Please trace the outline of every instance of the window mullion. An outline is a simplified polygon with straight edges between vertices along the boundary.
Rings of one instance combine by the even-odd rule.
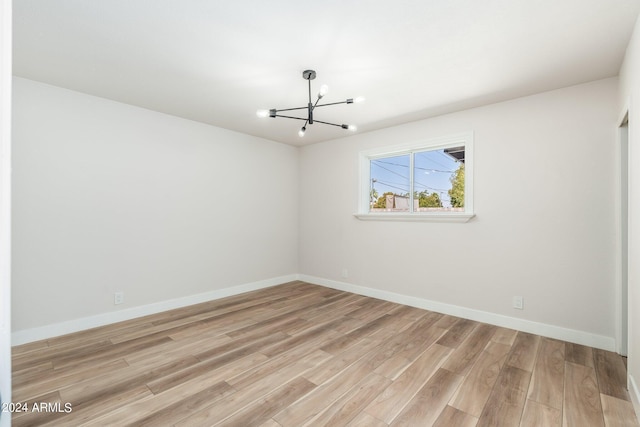
[[[410,179],[409,186],[409,214],[414,213],[414,157],[415,153],[411,151],[409,162],[409,181]]]

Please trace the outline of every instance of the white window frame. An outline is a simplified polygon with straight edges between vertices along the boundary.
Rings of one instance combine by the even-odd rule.
[[[361,220],[400,221],[447,222],[466,222],[475,216],[473,204],[473,172],[474,168],[473,149],[473,132],[462,133],[424,140],[411,143],[363,151],[359,153],[359,191],[358,212],[353,215]],[[386,212],[374,213],[370,212],[370,179],[371,161],[380,158],[411,154],[416,152],[442,149],[461,145],[465,145],[465,204],[463,212],[413,212],[413,204],[409,202],[410,212],[398,212],[390,213]],[[413,188],[413,168],[411,168],[411,188]]]

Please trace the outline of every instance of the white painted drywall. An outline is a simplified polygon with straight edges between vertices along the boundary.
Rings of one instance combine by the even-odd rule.
[[[628,254],[629,258],[628,267],[628,359],[628,372],[630,380],[630,392],[636,408],[636,413],[640,415],[640,393],[637,387],[640,385],[640,21],[637,21],[620,73],[619,110],[629,108],[629,199]]]
[[[4,0],[0,2],[0,401],[5,402],[11,402],[11,258],[11,83],[12,61],[12,1]],[[7,427],[11,425],[11,413],[0,413],[0,427]]]
[[[615,156],[617,79],[612,78],[443,116],[301,148],[300,165],[300,270],[302,274],[532,321],[613,338],[615,334],[614,299],[617,218],[614,209],[616,174]],[[358,202],[358,152],[363,150],[445,136],[473,130],[475,145],[475,218],[465,224],[360,221],[353,216]],[[524,310],[512,309],[512,297],[524,296]],[[344,267],[348,270],[348,278],[340,277]]]
[[[298,226],[297,148],[21,78],[14,78],[13,281],[13,331],[18,331],[160,302],[296,273]],[[125,304],[114,306],[114,291],[124,291]]]

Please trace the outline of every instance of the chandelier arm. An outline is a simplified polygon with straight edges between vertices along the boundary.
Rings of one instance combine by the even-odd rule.
[[[313,109],[315,109],[315,108],[318,104],[319,100],[320,102],[321,97],[318,97],[318,98],[313,105]]]
[[[289,111],[305,109],[309,108],[306,106],[302,107],[299,107],[283,109],[275,109],[276,112]]]
[[[344,101],[329,103],[324,104],[316,105],[318,107],[329,106],[333,105],[346,104],[350,104],[349,100]],[[315,109],[315,106],[314,107]]]
[[[313,121],[319,123],[335,126],[339,127],[344,128],[342,124],[338,124],[332,123],[316,120]]]
[[[280,115],[276,115],[272,117],[279,117],[292,119],[303,120],[307,121],[309,119],[307,118],[296,117],[290,116]]]

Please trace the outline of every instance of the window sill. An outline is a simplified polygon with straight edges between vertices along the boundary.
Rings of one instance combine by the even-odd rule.
[[[463,213],[440,213],[418,214],[394,213],[369,213],[363,214],[357,213],[353,215],[360,220],[373,221],[395,221],[418,222],[438,222],[461,223],[465,223],[475,216],[475,214]]]

